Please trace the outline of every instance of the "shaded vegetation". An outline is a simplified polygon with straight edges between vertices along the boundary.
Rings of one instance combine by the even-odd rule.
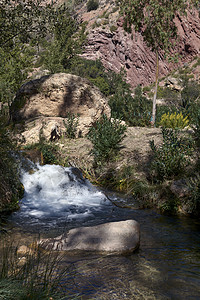
[[[0,163],[0,213],[5,212],[9,212],[15,210],[19,208],[19,201],[23,195],[23,187],[19,179],[19,171],[17,162],[15,158],[15,152],[17,149],[16,145],[13,140],[10,136],[10,130],[4,127],[5,125],[5,119],[0,115],[0,158],[1,156]]]
[[[40,251],[36,243],[32,243],[29,249],[27,246],[24,254],[20,254],[19,250],[19,246],[14,245],[12,242],[6,242],[4,238],[2,238],[0,264],[0,299],[5,300],[13,300],[11,299],[23,300],[30,299],[34,300],[43,299],[61,299],[65,296],[59,291],[59,286],[63,279],[66,279],[68,272],[68,268],[61,268],[62,255],[58,253],[53,253],[50,249],[48,252]]]

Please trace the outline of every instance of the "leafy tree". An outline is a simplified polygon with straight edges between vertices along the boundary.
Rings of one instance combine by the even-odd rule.
[[[44,64],[52,73],[61,72],[71,72],[77,59],[77,54],[81,53],[82,47],[85,42],[86,37],[85,30],[85,24],[79,24],[75,19],[71,17],[69,11],[64,7],[57,12],[57,19],[53,29],[53,38],[48,42],[46,42],[44,46],[45,50],[42,55]]]
[[[112,116],[117,116],[115,117],[120,118],[125,121],[131,126],[145,126],[150,124],[150,116],[151,118],[150,108],[151,102],[147,98],[142,95],[142,89],[139,85],[135,90],[135,95],[133,98],[131,94],[131,89],[129,84],[125,82],[124,78],[125,74],[123,70],[118,74],[116,74],[111,82],[114,93],[110,98],[109,103],[112,112]]]
[[[47,40],[50,40],[52,45],[52,38],[57,41],[57,37],[59,36],[59,46],[56,42],[51,46],[59,49],[65,50],[66,54],[65,57],[58,58],[64,61],[76,48],[70,41],[67,45],[68,36],[72,36],[77,28],[76,22],[70,17],[68,9],[65,5],[58,6],[53,3],[48,4],[41,0],[36,1],[32,0],[16,1],[6,0],[0,2],[0,61],[1,65],[0,74],[0,84],[2,88],[0,94],[0,101],[5,102],[10,102],[12,99],[16,91],[26,78],[28,73],[34,65],[34,61],[38,56],[41,43],[42,45],[42,49],[45,48],[45,44],[48,44]]]
[[[135,31],[141,33],[148,46],[155,52],[156,56],[156,76],[155,89],[153,101],[152,118],[152,125],[156,124],[155,123],[156,109],[156,102],[158,82],[159,68],[159,55],[161,50],[164,50],[166,54],[172,46],[172,39],[176,36],[177,32],[176,26],[174,22],[174,18],[177,13],[182,14],[186,12],[187,4],[189,1],[193,4],[198,5],[199,1],[175,0],[142,0],[144,1],[136,0],[119,0],[118,3],[119,4],[121,13],[124,17],[124,29],[128,32],[132,32],[133,26]]]
[[[17,90],[27,77],[27,75],[33,65],[37,52],[37,48],[40,44],[49,35],[51,38],[52,34],[59,35],[65,26],[61,23],[60,15],[64,18],[64,13],[67,15],[65,6],[58,7],[53,4],[45,4],[45,2],[40,0],[26,0],[20,1],[4,0],[0,2],[0,86],[0,102],[5,102],[9,104]],[[2,110],[0,110],[0,154],[1,158],[0,165],[0,211],[4,211],[16,209],[19,199],[22,195],[22,187],[20,183],[17,169],[17,165],[13,157],[12,151],[17,151],[12,139],[9,137],[10,133],[6,126],[8,119],[4,115]],[[63,23],[68,21],[62,20]]]

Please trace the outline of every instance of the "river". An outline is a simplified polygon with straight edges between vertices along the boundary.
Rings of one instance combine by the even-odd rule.
[[[63,264],[69,267],[69,275],[61,285],[62,291],[66,292],[66,299],[70,299],[70,295],[78,294],[83,299],[200,299],[200,220],[185,217],[165,216],[152,210],[130,209],[119,208],[112,204],[106,197],[103,192],[94,187],[86,180],[82,176],[77,168],[65,168],[58,166],[44,165],[46,166],[35,166],[35,172],[23,171],[22,179],[25,189],[25,194],[19,211],[12,214],[6,221],[6,227],[13,239],[26,243],[39,234],[43,237],[52,237],[72,228],[82,226],[90,226],[112,221],[133,219],[139,222],[141,229],[141,241],[139,250],[129,256],[113,255],[99,255],[88,253],[80,255],[66,255]],[[124,200],[113,194],[109,194],[115,202]]]

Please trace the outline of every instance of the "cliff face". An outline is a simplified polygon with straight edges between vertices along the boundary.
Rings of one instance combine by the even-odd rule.
[[[88,43],[82,56],[88,59],[100,59],[105,67],[116,72],[119,72],[121,68],[125,68],[127,72],[127,80],[133,88],[139,84],[147,85],[155,81],[155,55],[145,43],[141,35],[137,33],[128,34],[123,31],[123,21],[119,18],[118,13],[112,13],[114,10],[110,8],[109,4],[103,4],[98,10],[87,13],[83,11],[80,11],[83,21],[88,21]],[[178,63],[170,63],[164,59],[164,53],[160,53],[160,71],[159,76],[162,77],[167,75],[171,71],[186,63],[190,62],[195,57],[200,55],[200,30],[199,13],[196,9],[192,11],[188,11],[187,16],[177,16],[175,20],[178,30],[178,37],[176,41],[175,48],[171,54],[179,54],[179,59]],[[92,24],[96,24],[97,27],[92,28]],[[115,26],[115,30],[111,31],[112,26]],[[107,13],[107,19],[104,18]]]

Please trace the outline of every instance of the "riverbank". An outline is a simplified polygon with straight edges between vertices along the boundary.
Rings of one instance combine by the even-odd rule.
[[[134,127],[127,127],[126,136],[122,142],[120,152],[110,161],[99,166],[94,167],[92,153],[91,155],[92,143],[86,138],[68,139],[64,137],[50,145],[54,145],[56,161],[51,163],[58,163],[65,166],[73,166],[78,168],[83,172],[84,176],[90,180],[93,184],[115,191],[125,193],[128,199],[127,206],[131,206],[132,199],[137,200],[140,208],[155,208],[164,213],[191,215],[191,204],[188,200],[189,189],[184,178],[190,175],[192,166],[195,165],[195,153],[193,156],[193,161],[185,170],[183,176],[175,176],[171,179],[160,181],[153,181],[151,174],[151,165],[153,158],[153,153],[149,142],[153,140],[156,146],[162,144],[162,132],[161,128]],[[43,163],[44,159],[40,152],[32,146],[25,150],[27,157],[33,160],[39,160]],[[192,134],[189,130],[184,130],[182,134],[187,138]],[[51,149],[49,148],[48,157],[52,157]]]

